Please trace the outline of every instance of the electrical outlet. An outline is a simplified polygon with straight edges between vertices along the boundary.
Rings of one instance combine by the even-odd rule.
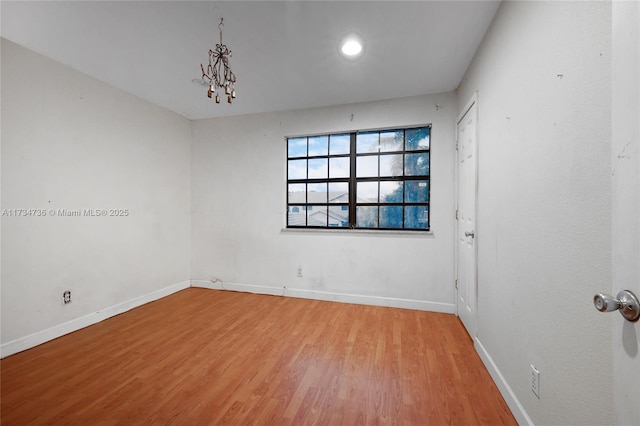
[[[531,388],[534,394],[540,399],[540,373],[535,366],[531,364],[530,366],[531,374]]]
[[[71,292],[72,291],[68,290],[64,292],[63,293],[62,300],[63,304],[67,304],[71,303],[72,299],[71,298]]]
[[[297,277],[301,277],[303,276],[302,273],[302,267],[300,266],[298,266],[297,271]]]

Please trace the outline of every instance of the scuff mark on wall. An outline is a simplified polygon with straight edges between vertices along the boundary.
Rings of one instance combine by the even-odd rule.
[[[612,176],[615,176],[616,171],[618,166],[622,159],[623,160],[628,160],[632,158],[630,154],[631,153],[627,153],[627,150],[631,144],[631,141],[628,141],[623,148],[619,155],[617,155],[617,160],[615,163],[614,167],[612,167]]]

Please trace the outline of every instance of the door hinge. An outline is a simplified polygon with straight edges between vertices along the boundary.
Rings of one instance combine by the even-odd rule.
[[[455,215],[455,219],[458,220],[459,220],[459,212],[460,211],[456,210]]]
[[[456,278],[455,283],[455,288],[458,289],[459,288],[458,284],[458,280]]]

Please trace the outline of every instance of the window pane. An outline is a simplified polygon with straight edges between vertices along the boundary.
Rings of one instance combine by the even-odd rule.
[[[429,181],[419,180],[421,181],[409,181],[405,182],[405,202],[428,202]]]
[[[307,140],[305,136],[301,138],[292,138],[288,139],[288,157],[291,158],[298,157],[302,157],[306,156],[307,152]]]
[[[346,182],[341,182],[337,183],[329,183],[329,203],[349,203],[349,198],[348,183]]]
[[[390,229],[429,230],[430,152],[430,125],[421,128],[382,130],[287,138],[287,226],[331,228]]]
[[[350,134],[341,134],[339,135],[330,135],[330,143],[329,154],[333,155],[344,154],[350,154]]]
[[[306,214],[304,206],[290,206],[288,209],[288,220],[287,222],[288,226],[306,226]]]
[[[408,176],[425,175],[429,175],[429,154],[427,151],[426,153],[408,154],[405,155],[405,175]]]
[[[342,209],[346,206],[329,206],[329,212],[328,225],[331,227],[349,227],[349,213],[348,209]]]
[[[379,197],[381,203],[402,203],[403,199],[403,182],[380,182],[380,193]]]
[[[378,207],[373,206],[356,206],[356,226],[360,228],[378,228]]]
[[[308,160],[308,178],[328,178],[328,161],[325,157],[324,159],[312,159]]]
[[[403,206],[380,206],[380,228],[402,228],[403,224]]]
[[[307,179],[307,159],[301,160],[288,160],[288,179]]]
[[[328,155],[328,135],[320,136],[309,137],[308,148],[308,156],[324,155]]]
[[[406,140],[406,150],[416,150],[429,149],[430,135],[430,128],[424,127],[425,128],[412,129],[408,129],[405,134]]]
[[[366,202],[378,203],[378,182],[357,182],[357,186],[356,193],[358,202]]]
[[[307,226],[318,226],[327,227],[327,206],[313,206],[312,210],[311,205],[307,210]]]
[[[288,184],[288,203],[306,203],[306,184]]]
[[[347,157],[342,157],[338,158],[329,158],[329,178],[336,178],[349,177],[350,171],[350,159]]]
[[[404,214],[405,218],[405,223],[404,225],[405,229],[429,229],[428,218],[428,206],[406,206]]]
[[[363,132],[357,134],[356,139],[356,152],[359,153],[378,152],[378,132]]]
[[[383,152],[395,151],[399,151],[403,150],[403,130],[397,130],[395,131],[388,131],[380,132],[380,151]]]
[[[356,177],[374,177],[378,176],[378,156],[368,156],[364,157],[356,157]]]
[[[307,184],[307,203],[327,203],[327,183],[317,183],[315,184]]]
[[[402,155],[380,155],[380,176],[402,176],[403,172]]]

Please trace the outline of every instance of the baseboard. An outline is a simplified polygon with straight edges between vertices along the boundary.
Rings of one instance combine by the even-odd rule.
[[[220,290],[225,290],[292,297],[319,300],[379,306],[411,309],[453,314],[455,310],[454,304],[407,299],[342,293],[280,287],[270,286],[265,286],[237,283],[228,283],[214,282],[202,280],[191,280],[191,286],[196,287]]]
[[[177,284],[172,285],[153,292],[118,304],[46,329],[14,340],[0,345],[0,358],[4,358],[8,356],[31,348],[69,333],[76,331],[132,309],[176,292],[190,287],[190,281],[184,281]]]
[[[482,344],[477,336],[474,338],[474,345],[476,350],[493,379],[519,425],[528,425],[533,426],[534,424],[524,408],[493,360],[486,349]]]

